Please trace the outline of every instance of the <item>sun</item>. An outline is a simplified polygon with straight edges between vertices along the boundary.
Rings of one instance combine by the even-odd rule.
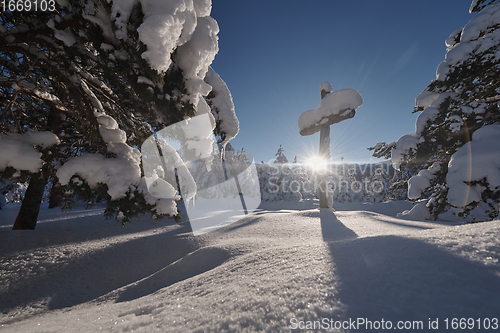
[[[328,165],[328,161],[323,157],[318,155],[314,155],[309,157],[306,161],[306,165],[312,169],[313,171],[317,172],[326,170]]]

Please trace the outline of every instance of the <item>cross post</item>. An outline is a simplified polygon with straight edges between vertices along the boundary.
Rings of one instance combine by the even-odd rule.
[[[331,160],[330,143],[330,125],[355,117],[356,109],[362,105],[363,99],[357,90],[351,89],[345,89],[334,92],[330,82],[325,82],[320,85],[321,103],[316,109],[307,111],[301,114],[298,123],[301,136],[311,135],[320,131],[319,156],[327,162]],[[328,204],[326,194],[327,190],[326,185],[326,173],[320,177],[319,196],[319,208],[328,208]]]
[[[320,126],[320,133],[319,156],[326,161],[330,161],[331,156],[330,143],[331,139],[330,138],[330,124],[324,124]],[[328,208],[328,205],[326,193],[327,190],[326,185],[326,175],[322,175],[320,178],[319,195],[319,208]],[[325,90],[321,90],[321,100],[329,93]]]

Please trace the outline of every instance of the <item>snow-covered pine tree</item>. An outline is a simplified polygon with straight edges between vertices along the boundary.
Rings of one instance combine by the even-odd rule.
[[[410,179],[408,193],[410,200],[427,199],[426,206],[434,219],[446,212],[472,220],[476,219],[487,220],[498,216],[500,196],[500,116],[499,108],[500,92],[500,4],[498,0],[474,0],[470,8],[470,12],[480,12],[465,27],[455,30],[446,41],[447,51],[445,59],[437,68],[436,78],[416,99],[415,112],[419,113],[416,123],[416,131],[400,138],[392,152],[392,160],[396,170],[408,166],[418,166],[419,173]]]
[[[287,163],[280,165],[282,175],[281,180],[281,189],[283,192],[283,200],[289,201],[298,200],[302,199],[301,188],[302,190],[302,184],[299,176],[301,175],[300,170],[296,165]]]
[[[276,158],[274,162],[274,164],[279,164],[288,163],[288,160],[284,154],[284,149],[281,144],[276,154],[275,153]]]
[[[213,88],[203,80],[218,49],[217,41],[218,25],[210,16],[211,1],[185,1],[181,2],[151,1],[144,7],[140,1],[117,0],[110,2],[91,0],[87,1],[57,1],[55,10],[43,12],[25,11],[13,13],[7,10],[0,14],[0,58],[0,88],[1,130],[0,168],[3,178],[10,178],[22,171],[18,181],[31,180],[15,225],[16,228],[34,229],[44,185],[50,178],[55,185],[58,177],[64,176],[64,187],[59,192],[93,201],[107,200],[106,217],[119,216],[123,222],[140,213],[151,212],[157,216],[176,214],[175,201],[155,198],[148,193],[141,175],[140,154],[136,147],[156,131],[185,118],[210,111],[203,97]],[[25,159],[19,166],[2,160],[16,144],[31,154],[32,160]],[[174,16],[173,24],[163,25],[160,21],[169,21]],[[28,135],[34,131],[40,132],[35,135]],[[166,33],[172,38],[164,39]]]
[[[349,202],[350,198],[349,191],[350,193],[349,177],[348,168],[346,168],[346,164],[342,163],[332,170],[335,170],[328,177],[328,181],[330,188],[332,199],[331,198],[332,203],[335,202]]]
[[[415,168],[409,167],[401,167],[400,170],[394,170],[394,174],[390,180],[388,184],[388,195],[387,200],[408,200],[408,180],[415,175]]]
[[[484,9],[484,8],[497,2],[497,0],[473,0],[469,9],[470,13],[475,12],[479,12]]]
[[[257,165],[257,169],[259,178],[261,195],[262,201],[280,201],[299,200],[303,198],[309,198],[314,196],[314,187],[312,183],[308,181],[308,178],[304,168],[299,164],[276,164],[261,164]]]
[[[307,198],[314,194],[313,185],[308,183],[308,176],[304,167],[298,163],[289,163],[284,153],[284,148],[280,145],[277,152],[275,161],[271,164],[261,164],[257,165],[257,169],[259,178],[261,193],[261,197],[263,201],[299,200],[303,198],[303,192]]]
[[[399,170],[394,170],[394,175],[386,182],[387,190],[386,195],[384,200],[407,200],[408,198],[407,191],[408,193],[408,180],[415,175],[415,171],[418,167],[418,164],[414,160],[413,163],[405,163],[399,166]],[[380,142],[373,146],[366,149],[373,151],[372,156],[389,160],[391,159],[392,150],[396,148],[396,142],[392,142],[388,144],[385,142]],[[384,179],[390,176],[385,173],[384,172]]]
[[[268,190],[270,190],[270,196],[269,201],[280,201],[285,200],[287,190],[286,185],[286,179],[288,175],[289,168],[285,165],[288,164],[288,160],[284,154],[284,149],[281,144],[276,154],[275,153],[276,158],[272,165],[268,166],[268,175],[271,175],[267,181],[268,186]]]
[[[372,156],[376,157],[377,158],[383,158],[387,160],[391,159],[391,152],[396,146],[396,142],[393,142],[388,144],[385,142],[379,142],[374,146],[367,148],[369,151],[373,151]]]
[[[347,189],[348,202],[362,202],[363,195],[362,176],[359,171],[357,165],[350,165],[344,172],[347,176],[347,182],[346,191]]]
[[[267,164],[261,163],[256,166],[257,168],[262,201],[275,201],[276,194],[279,190],[279,187],[274,183],[275,176],[280,170],[274,166]]]
[[[363,186],[364,202],[382,202],[391,199],[399,200],[390,196],[392,195],[389,189],[391,185],[391,177],[389,173],[389,169],[386,164],[377,164],[373,171],[373,165],[370,166],[370,175],[364,175]]]
[[[314,185],[314,181],[313,177],[314,175],[313,171],[308,168],[302,164],[297,163],[293,163],[292,166],[293,179],[299,187],[302,200],[303,199],[312,199],[316,197]],[[295,190],[295,183],[294,188]]]

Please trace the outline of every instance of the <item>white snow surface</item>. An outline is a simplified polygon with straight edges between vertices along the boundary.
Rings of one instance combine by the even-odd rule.
[[[399,218],[407,219],[412,220],[431,220],[432,218],[430,213],[427,207],[427,204],[428,200],[422,200],[418,202],[409,210],[406,210],[396,215]]]
[[[463,29],[463,27],[461,27],[452,32],[445,42],[446,47],[449,49],[458,43],[457,38],[459,39],[460,35],[461,36]]]
[[[60,143],[59,139],[53,132],[43,131],[38,132],[34,131],[22,134],[16,133],[0,134],[0,171],[3,171],[7,167],[12,167],[17,170],[27,170],[33,172],[38,172],[42,167],[41,153],[33,146],[49,147]]]
[[[72,46],[76,41],[69,29],[64,30],[60,30],[54,29],[54,37],[62,41],[68,46]]]
[[[461,211],[463,207],[475,201],[480,202],[482,190],[481,185],[469,186],[470,181],[479,181],[485,178],[489,185],[491,190],[495,192],[500,190],[500,124],[495,124],[482,127],[473,133],[472,140],[461,147],[452,156],[448,166],[447,183],[449,188],[448,197],[449,202],[454,206],[460,208],[457,212]]]
[[[333,92],[333,88],[331,84],[327,81],[323,82],[320,86],[320,92],[324,91],[328,93],[329,93]]]
[[[435,119],[439,114],[439,109],[434,107],[428,107],[422,113],[421,112],[417,118],[415,127],[416,129],[415,133],[419,136],[421,136],[423,131],[424,130],[426,126],[428,121],[434,121]]]
[[[474,12],[472,11],[477,4],[478,4],[479,0],[473,0],[469,8],[469,13],[470,13]]]
[[[62,185],[67,185],[76,174],[85,180],[91,188],[97,187],[99,183],[107,184],[108,188],[108,193],[111,197],[111,200],[115,200],[125,197],[128,191],[139,185],[141,178],[141,172],[140,168],[141,154],[138,149],[132,147],[126,144],[127,137],[125,132],[119,129],[118,123],[112,117],[96,111],[96,117],[99,124],[99,131],[102,138],[107,145],[107,149],[108,153],[116,154],[116,158],[108,158],[101,154],[87,154],[70,159],[57,170],[57,177]]]
[[[219,28],[217,22],[212,18],[210,16],[198,18],[198,23],[191,39],[185,44],[178,48],[178,65],[183,71],[190,100],[193,105],[198,106],[199,101],[202,96],[207,96],[213,87],[203,81],[210,66],[219,50],[218,45],[218,36]]]
[[[324,97],[316,109],[307,111],[301,114],[298,121],[299,130],[305,129],[320,123],[324,119],[329,116],[341,114],[346,111],[355,110],[361,106],[363,102],[363,99],[357,90],[353,89],[342,89],[329,94]]]
[[[400,166],[404,159],[404,156],[409,154],[413,150],[417,150],[417,145],[419,141],[419,138],[415,132],[400,137],[396,143],[396,147],[391,151],[391,158],[393,166],[396,170],[400,170]]]
[[[142,76],[139,76],[137,80],[137,83],[144,83],[151,86],[155,86],[154,85],[153,81],[152,81],[146,77]]]
[[[211,91],[212,87],[203,80],[218,51],[218,36],[219,28],[217,23],[210,15],[212,5],[210,0],[117,0],[113,1],[111,17],[117,28],[115,34],[118,39],[127,40],[127,23],[135,4],[140,3],[144,18],[143,22],[137,29],[140,41],[147,45],[147,50],[140,56],[147,60],[151,67],[161,72],[167,71],[172,63],[171,55],[177,49],[178,65],[183,71],[188,92],[187,99],[198,109],[199,100]],[[106,25],[99,22],[105,33],[108,29]],[[89,17],[93,21],[98,20],[97,15]]]
[[[426,332],[429,319],[439,319],[439,328],[444,327],[445,318],[497,318],[500,311],[500,247],[498,243],[500,221],[471,224],[461,224],[400,219],[390,215],[412,205],[407,202],[390,202],[376,205],[360,204],[338,204],[336,213],[327,209],[317,210],[317,201],[264,203],[258,211],[227,227],[199,236],[193,236],[188,223],[176,224],[165,222],[159,224],[147,219],[137,220],[123,229],[118,222],[103,219],[103,207],[86,210],[78,208],[67,214],[42,207],[36,232],[9,230],[20,206],[11,204],[0,211],[0,331],[5,332],[154,332],[291,332],[291,318],[304,321],[325,320],[356,320],[361,317],[373,321],[391,321],[394,326],[400,321],[422,321]],[[371,331],[362,326],[359,331]]]
[[[430,181],[434,178],[434,174],[441,169],[441,162],[435,162],[427,169],[423,169],[416,175],[410,178],[408,182],[408,199],[412,200],[420,198],[423,191],[430,186]]]
[[[138,27],[139,39],[149,48],[141,56],[150,63],[152,67],[160,71],[166,71],[169,67],[171,63],[171,55],[175,48],[187,42],[191,37],[197,25],[197,19],[194,5],[192,0],[173,0],[169,1],[155,0],[140,0],[142,10],[144,14],[144,22]],[[127,24],[131,11],[138,0],[120,0],[113,1],[112,12],[112,17],[118,29],[117,37],[125,40],[127,35]]]
[[[226,84],[216,72],[210,66],[205,78],[205,82],[212,86],[212,92],[216,95],[212,99],[212,105],[219,111],[216,114],[212,112],[217,121],[220,121],[220,129],[227,135],[222,143],[224,146],[239,133],[239,122],[235,112],[235,108],[231,94]]]

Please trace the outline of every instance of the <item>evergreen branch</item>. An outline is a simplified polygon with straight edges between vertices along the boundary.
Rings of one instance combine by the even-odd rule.
[[[15,122],[18,128],[19,133],[22,133],[22,130],[18,119],[14,113],[13,111],[13,107],[16,102],[18,96],[20,91],[18,90],[16,90],[13,96],[13,98],[9,103],[7,107],[7,112],[10,112],[12,115],[13,119]]]
[[[492,97],[488,97],[484,99],[476,99],[475,101],[479,103],[492,103],[500,101],[500,95],[499,95]]]
[[[40,91],[36,89],[32,90],[26,87],[22,86],[21,91],[26,93],[34,97],[47,103],[57,109],[61,111],[66,111],[68,110],[63,104],[60,99],[55,96],[48,93],[45,93]]]

